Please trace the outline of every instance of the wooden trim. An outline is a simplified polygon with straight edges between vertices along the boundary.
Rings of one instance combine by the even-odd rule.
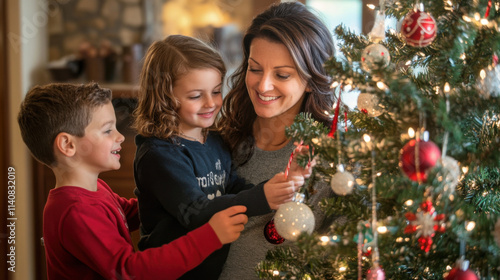
[[[42,246],[41,239],[43,235],[43,211],[49,191],[55,184],[55,177],[52,171],[46,166],[33,159],[33,163],[32,167],[33,173],[33,189],[34,206],[33,210],[34,220],[34,232],[35,266],[35,280],[43,280],[47,279],[46,262],[44,247]]]
[[[364,34],[368,34],[371,30],[373,28],[375,19],[375,12],[367,7],[368,4],[372,4],[376,6],[378,6],[379,2],[379,0],[363,0],[362,3],[362,28],[361,32]]]
[[[5,240],[0,241],[2,254],[6,254],[9,246],[7,240],[8,233],[7,230],[7,201],[8,195],[7,191],[8,181],[8,170],[10,159],[10,152],[9,137],[4,137],[9,135],[9,112],[8,105],[9,101],[8,94],[8,90],[9,86],[8,82],[7,45],[7,4],[6,0],[0,0],[0,86],[0,130],[4,136],[0,138],[0,146],[2,157],[0,163],[2,175],[2,184],[0,196],[1,205],[3,205],[0,210],[1,227],[0,234],[6,233]],[[8,269],[9,265],[4,261],[0,263],[0,278],[10,280],[13,273],[9,273]]]

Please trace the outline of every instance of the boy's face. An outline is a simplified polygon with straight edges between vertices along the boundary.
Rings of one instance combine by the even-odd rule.
[[[120,168],[119,155],[121,148],[120,144],[124,141],[124,136],[117,131],[116,126],[116,119],[113,104],[110,102],[100,107],[96,108],[92,116],[92,120],[85,129],[85,136],[76,139],[76,152],[81,164],[81,168],[85,168],[89,172],[98,173],[111,170],[116,170]]]
[[[222,95],[221,91],[222,83],[222,79],[221,75],[216,69],[208,68],[192,69],[186,74],[180,77],[175,83],[173,89],[174,95],[180,103],[180,107],[178,111],[180,121],[179,126],[180,130],[186,133],[190,131],[197,130],[201,131],[202,128],[208,128],[214,123],[215,119],[221,108],[222,104]]]

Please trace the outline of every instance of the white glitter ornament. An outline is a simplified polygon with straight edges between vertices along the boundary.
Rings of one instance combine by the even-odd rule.
[[[344,169],[343,165],[339,164],[337,167],[337,171],[331,178],[330,185],[335,194],[343,196],[352,193],[355,182],[354,178],[352,174],[346,171],[344,171]]]
[[[442,168],[438,175],[442,177],[445,183],[444,191],[450,193],[454,193],[455,189],[458,184],[461,173],[459,165],[457,161],[451,157],[447,156],[443,158],[439,159],[437,163],[436,162],[436,167]]]
[[[374,94],[366,93],[362,93],[358,95],[357,104],[358,109],[362,112],[367,114],[368,116],[373,117],[377,117],[383,114],[384,110],[383,109],[380,105],[379,98]]]
[[[500,247],[500,218],[499,218],[496,223],[495,225],[494,236],[496,242],[499,247]]]
[[[380,44],[376,43],[368,46],[363,50],[361,58],[361,65],[365,71],[370,72],[373,70],[378,70],[384,68],[388,66],[391,60],[389,52],[386,47]]]
[[[500,97],[500,64],[496,65],[490,65],[485,69],[481,70],[478,81],[476,86],[478,91],[484,99],[488,99],[491,97]]]
[[[297,193],[295,196],[294,201],[285,203],[280,206],[276,212],[274,218],[275,227],[279,235],[288,240],[296,241],[298,237],[302,232],[306,232],[310,234],[313,232],[315,224],[315,219],[311,209],[307,205],[303,203],[305,195],[301,193]]]

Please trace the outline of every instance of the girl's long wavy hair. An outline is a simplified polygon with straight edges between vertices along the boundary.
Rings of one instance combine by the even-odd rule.
[[[274,5],[253,19],[251,26],[247,30],[243,39],[243,61],[230,79],[231,89],[225,98],[217,126],[219,131],[230,147],[237,165],[243,165],[252,155],[255,144],[253,133],[253,124],[256,118],[256,114],[249,96],[245,81],[248,64],[250,46],[254,38],[264,38],[271,41],[281,43],[289,50],[301,78],[307,82],[310,92],[307,91],[300,111],[311,113],[314,118],[328,126],[330,125],[330,116],[324,112],[332,109],[334,99],[330,87],[332,81],[324,69],[323,65],[325,61],[334,55],[334,46],[332,37],[330,32],[323,22],[302,4],[298,2],[286,2]]]
[[[212,47],[200,40],[195,38],[181,35],[172,35],[161,41],[154,42],[149,48],[146,54],[142,70],[140,76],[140,88],[137,108],[134,111],[134,117],[133,128],[141,135],[148,137],[156,137],[162,139],[167,139],[178,134],[179,117],[177,112],[179,108],[179,104],[173,93],[174,84],[180,77],[193,69],[202,69],[206,68],[215,69],[220,72],[222,78],[226,75],[226,69],[224,63],[219,53]]]

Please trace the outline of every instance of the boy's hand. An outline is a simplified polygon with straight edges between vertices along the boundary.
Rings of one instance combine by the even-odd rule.
[[[209,221],[209,223],[215,232],[222,244],[230,243],[234,241],[239,237],[241,232],[244,228],[244,226],[248,221],[248,217],[243,213],[247,210],[245,206],[233,206],[223,210],[215,213]]]
[[[266,183],[264,185],[264,192],[268,203],[271,209],[276,210],[283,203],[291,201],[295,192],[298,188],[304,184],[304,176],[296,176],[290,177],[290,175],[288,180],[283,172],[277,174]]]
[[[298,145],[298,143],[294,143],[299,146],[297,146],[294,151],[294,156],[289,168],[288,175],[289,177],[298,176],[303,176],[304,178],[308,178],[310,177],[312,173],[312,169],[315,165],[316,163],[315,159],[312,159],[305,168],[301,167],[297,162],[297,156],[300,155],[308,155],[309,149],[309,147],[307,146]]]

